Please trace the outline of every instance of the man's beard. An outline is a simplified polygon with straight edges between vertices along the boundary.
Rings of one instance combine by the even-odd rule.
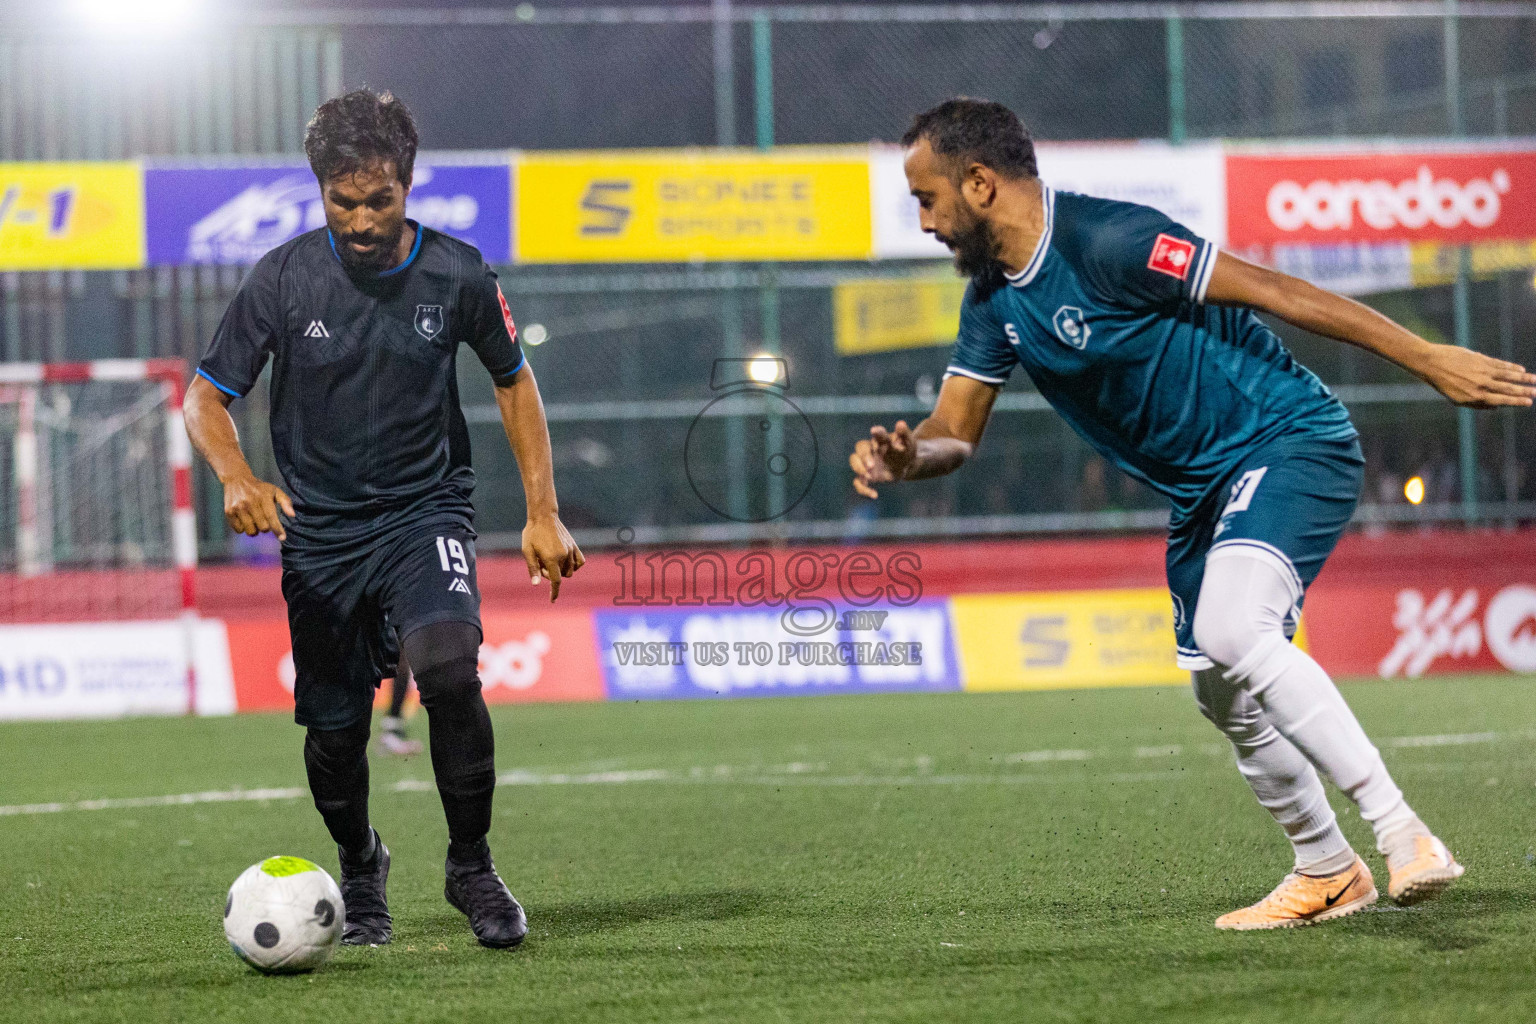
[[[995,238],[987,221],[978,217],[962,227],[957,228],[953,235],[941,239],[953,252],[955,269],[962,275],[970,278],[982,292],[989,292],[1000,286],[1005,278],[1005,269],[998,258],[1000,246]]]
[[[405,226],[403,218],[391,234],[351,235],[336,235],[336,252],[343,266],[349,273],[376,274],[393,267]],[[372,249],[365,253],[357,253],[350,244],[355,241],[376,243]]]

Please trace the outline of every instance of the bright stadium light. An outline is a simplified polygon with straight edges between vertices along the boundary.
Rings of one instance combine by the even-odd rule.
[[[1425,495],[1425,485],[1423,479],[1417,475],[1406,480],[1404,487],[1404,496],[1411,505],[1418,505],[1423,502]]]
[[[199,0],[139,0],[133,3],[124,3],[120,0],[75,0],[75,7],[81,19],[99,29],[151,31],[160,32],[183,25],[190,21],[201,5]]]
[[[778,380],[780,373],[780,360],[768,354],[755,355],[748,366],[748,374],[753,381],[760,384],[771,384]]]

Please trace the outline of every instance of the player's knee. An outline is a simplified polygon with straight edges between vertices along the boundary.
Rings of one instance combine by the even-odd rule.
[[[402,641],[405,654],[413,668],[422,705],[430,712],[433,706],[457,703],[476,699],[482,690],[478,673],[478,655],[481,636],[478,628],[471,623],[459,622],[441,622],[424,626],[408,634]]]
[[[339,729],[320,729],[311,727],[306,731],[305,752],[308,759],[330,766],[345,765],[360,758],[365,760],[371,727],[371,719],[365,718],[356,723]]]
[[[1238,664],[1261,640],[1261,626],[1248,608],[1222,602],[1202,600],[1197,608],[1192,625],[1195,641],[1200,651],[1222,668],[1229,669]]]
[[[477,658],[457,658],[439,664],[428,670],[417,671],[416,677],[421,703],[430,713],[434,707],[467,702],[478,698],[481,692]]]

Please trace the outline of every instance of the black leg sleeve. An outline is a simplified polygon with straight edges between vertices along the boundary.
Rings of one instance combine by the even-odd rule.
[[[308,729],[305,742],[304,756],[309,783],[315,805],[321,814],[331,835],[341,849],[351,855],[366,855],[372,841],[368,814],[369,776],[367,750],[371,721],[365,718],[355,725],[335,730]]]
[[[400,718],[412,677],[412,672],[406,655],[402,652],[398,661],[397,671],[392,684],[391,700],[388,714],[393,717]]]
[[[494,734],[478,676],[479,631],[472,623],[444,622],[424,626],[403,638],[403,646],[414,671],[421,703],[428,713],[431,756],[437,786],[448,823],[451,853],[455,848],[462,852],[477,847],[489,831],[495,782]]]

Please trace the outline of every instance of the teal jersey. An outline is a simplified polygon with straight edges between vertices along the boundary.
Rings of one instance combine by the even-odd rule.
[[[1251,310],[1204,305],[1218,248],[1152,208],[1043,188],[1045,229],[1027,266],[987,295],[971,284],[963,303],[958,337],[947,373],[1002,385],[1020,364],[1049,403],[1107,460],[1168,497],[1177,511],[1190,512],[1255,448],[1288,434],[1346,441],[1357,436],[1343,405],[1314,374],[1296,362],[1277,336]]]

